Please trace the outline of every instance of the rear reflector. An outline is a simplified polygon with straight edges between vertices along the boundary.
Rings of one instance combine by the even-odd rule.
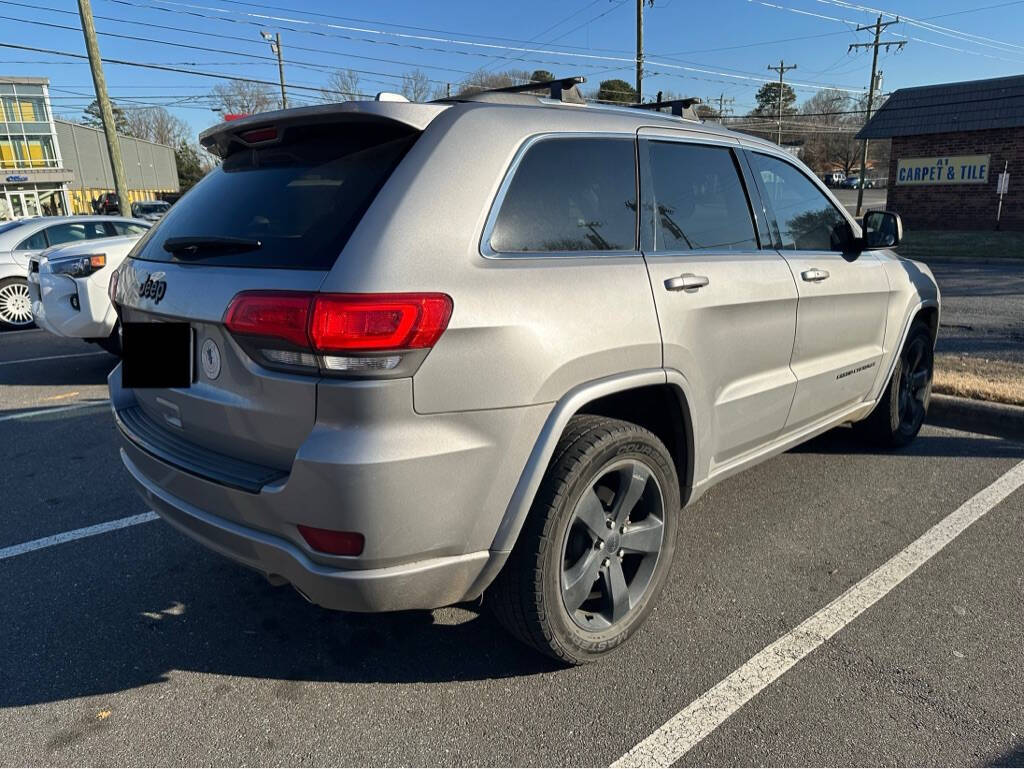
[[[301,525],[297,525],[297,529],[308,544],[315,550],[332,555],[355,556],[359,555],[363,552],[365,541],[364,535],[360,533],[329,530]]]

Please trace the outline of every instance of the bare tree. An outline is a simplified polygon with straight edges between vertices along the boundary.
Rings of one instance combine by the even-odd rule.
[[[274,90],[263,84],[236,80],[232,80],[226,83],[216,85],[211,92],[211,96],[225,113],[254,114],[280,108],[280,96],[275,94]]]
[[[415,102],[421,102],[427,100],[431,90],[430,81],[426,74],[421,70],[417,68],[407,73],[402,76],[402,82],[400,91],[402,95],[410,101]]]
[[[327,85],[322,91],[322,95],[325,101],[330,102],[356,101],[363,98],[359,88],[360,82],[359,74],[351,69],[336,69],[330,73],[327,79]]]
[[[180,143],[189,139],[190,129],[184,121],[173,115],[166,109],[162,107],[134,108],[125,111],[125,130],[128,135],[167,146],[177,147]]]
[[[479,70],[469,76],[459,87],[458,92],[466,95],[489,89],[522,84],[531,81],[530,73],[522,70],[511,70],[500,72],[490,72]]]

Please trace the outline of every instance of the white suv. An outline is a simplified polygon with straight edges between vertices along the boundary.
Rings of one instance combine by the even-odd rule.
[[[28,289],[32,312],[38,326],[58,336],[81,338],[88,342],[94,342],[115,355],[121,355],[117,314],[106,293],[110,273],[121,264],[141,236],[137,235],[84,242],[49,249],[29,260]]]

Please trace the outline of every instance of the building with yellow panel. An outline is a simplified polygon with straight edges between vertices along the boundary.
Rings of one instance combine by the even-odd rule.
[[[42,215],[84,214],[93,212],[92,204],[102,193],[115,191],[112,173],[103,131],[53,117],[50,105],[48,78],[0,77],[0,220]],[[130,202],[153,199],[180,191],[173,148],[130,137],[118,136],[128,182]]]

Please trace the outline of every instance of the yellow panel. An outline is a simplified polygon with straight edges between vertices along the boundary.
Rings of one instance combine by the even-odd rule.
[[[21,116],[15,119],[19,119],[23,122],[35,122],[34,104],[31,102],[25,101],[15,102],[16,106],[16,114]]]
[[[28,143],[28,148],[31,167],[45,167],[45,159],[41,142],[36,140],[30,140]]]
[[[4,166],[15,167],[14,158],[14,152],[12,144],[9,140],[0,141],[0,161]]]

